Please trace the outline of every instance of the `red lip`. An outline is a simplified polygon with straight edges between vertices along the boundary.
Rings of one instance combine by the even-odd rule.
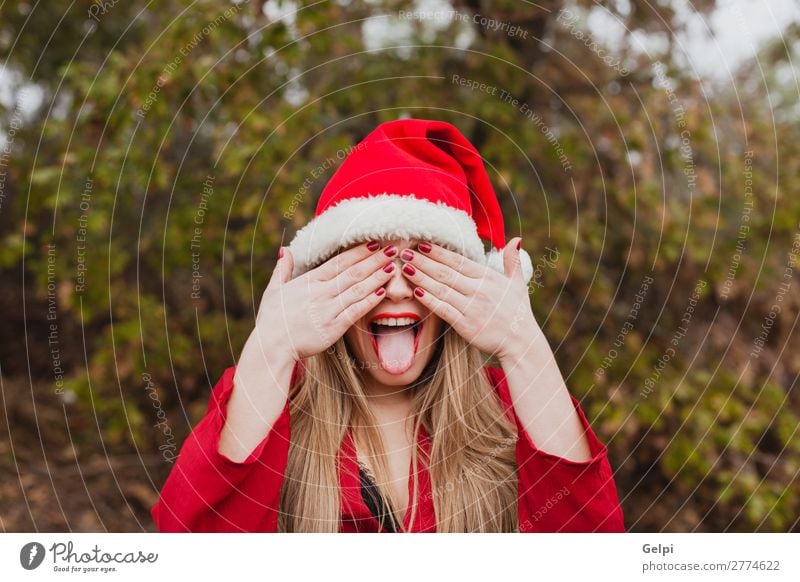
[[[401,312],[397,313],[383,312],[372,317],[369,322],[371,324],[375,320],[379,318],[411,318],[418,322],[421,318],[418,314],[411,312]]]

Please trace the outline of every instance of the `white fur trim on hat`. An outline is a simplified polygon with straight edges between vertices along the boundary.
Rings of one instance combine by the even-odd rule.
[[[412,195],[385,193],[343,200],[312,220],[297,232],[289,246],[294,262],[293,278],[317,266],[335,254],[337,250],[358,243],[373,239],[390,238],[428,240],[461,254],[470,259],[503,272],[502,254],[497,269],[497,260],[490,257],[494,251],[486,253],[473,219],[465,212],[442,203],[416,198]],[[523,271],[528,281],[532,272],[530,259],[523,250]]]

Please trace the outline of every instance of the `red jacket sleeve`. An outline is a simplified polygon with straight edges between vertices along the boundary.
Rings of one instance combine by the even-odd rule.
[[[162,489],[158,503],[153,507],[151,514],[160,532],[222,532],[245,531],[274,532],[277,528],[280,495],[287,461],[290,436],[289,400],[265,438],[243,462],[232,461],[218,452],[218,445],[227,414],[227,404],[232,392],[235,366],[226,370],[212,391],[206,414],[187,438]],[[292,385],[300,367],[296,364],[292,374]]]
[[[519,522],[520,532],[625,532],[624,519],[607,454],[607,448],[594,434],[576,398],[571,399],[582,424],[590,446],[591,458],[584,462],[578,462],[554,455],[538,449],[516,415],[505,376],[501,368],[487,367],[487,373],[510,417],[517,426],[518,434],[516,449],[519,482],[518,491]]]

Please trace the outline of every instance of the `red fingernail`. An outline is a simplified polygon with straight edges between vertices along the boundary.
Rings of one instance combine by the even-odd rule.
[[[415,287],[414,294],[418,297],[423,297],[425,293],[424,290],[418,287],[416,289]]]
[[[372,241],[367,244],[367,249],[372,252],[376,251],[380,246],[380,243],[376,241]]]
[[[520,239],[517,244],[516,246],[517,250],[519,250],[521,249],[522,239]]]
[[[401,256],[402,260],[406,261],[410,261],[414,258],[414,254],[411,250],[407,249],[406,249],[402,252]]]
[[[383,296],[385,293],[385,288],[382,287],[375,291],[375,294],[379,296]]]
[[[394,263],[390,262],[383,268],[383,271],[387,273],[392,273],[395,268],[395,267]]]
[[[403,266],[403,272],[407,274],[408,275],[412,276],[416,273],[416,269],[411,265],[407,264]]]
[[[393,245],[384,249],[384,254],[389,257],[394,257],[397,253],[397,247]]]
[[[279,250],[279,259],[281,259],[283,257],[284,253],[283,247],[280,247]]]
[[[430,244],[426,242],[421,242],[418,244],[418,248],[421,252],[428,253],[432,250],[432,248]]]

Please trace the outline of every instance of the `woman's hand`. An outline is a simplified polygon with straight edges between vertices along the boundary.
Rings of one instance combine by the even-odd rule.
[[[518,238],[510,241],[503,251],[504,275],[432,243],[419,243],[418,250],[431,249],[427,252],[414,252],[412,258],[400,257],[405,263],[403,273],[416,287],[415,294],[420,301],[452,326],[456,332],[483,352],[498,357],[506,378],[517,418],[539,449],[575,462],[589,462],[591,451],[581,423],[551,349],[532,312],[520,264]]]
[[[321,265],[292,280],[293,258],[288,248],[283,248],[283,255],[278,262],[260,303],[254,333],[270,347],[288,351],[288,355],[295,361],[323,352],[344,335],[349,328],[381,301],[385,293],[384,285],[388,282],[395,267],[393,262],[398,252],[394,245],[381,249],[379,242],[372,242],[357,245],[333,257]]]
[[[404,261],[403,274],[416,288],[414,292],[419,301],[449,324],[459,335],[485,353],[496,356],[501,360],[523,353],[538,336],[540,331],[532,311],[520,263],[518,244],[522,239],[517,238],[510,240],[503,252],[504,274],[435,244],[424,242],[417,245],[417,252],[405,251],[400,258]]]
[[[395,268],[393,261],[398,252],[395,246],[380,250],[380,244],[361,244],[335,256],[316,268],[292,280],[293,260],[288,249],[284,249],[261,300],[254,330],[245,344],[234,375],[234,388],[228,404],[226,422],[220,435],[219,452],[235,462],[243,462],[265,437],[285,407],[293,368],[298,360],[322,352],[344,335],[348,328],[380,302],[385,294],[384,287]],[[388,272],[382,269],[391,264]]]

